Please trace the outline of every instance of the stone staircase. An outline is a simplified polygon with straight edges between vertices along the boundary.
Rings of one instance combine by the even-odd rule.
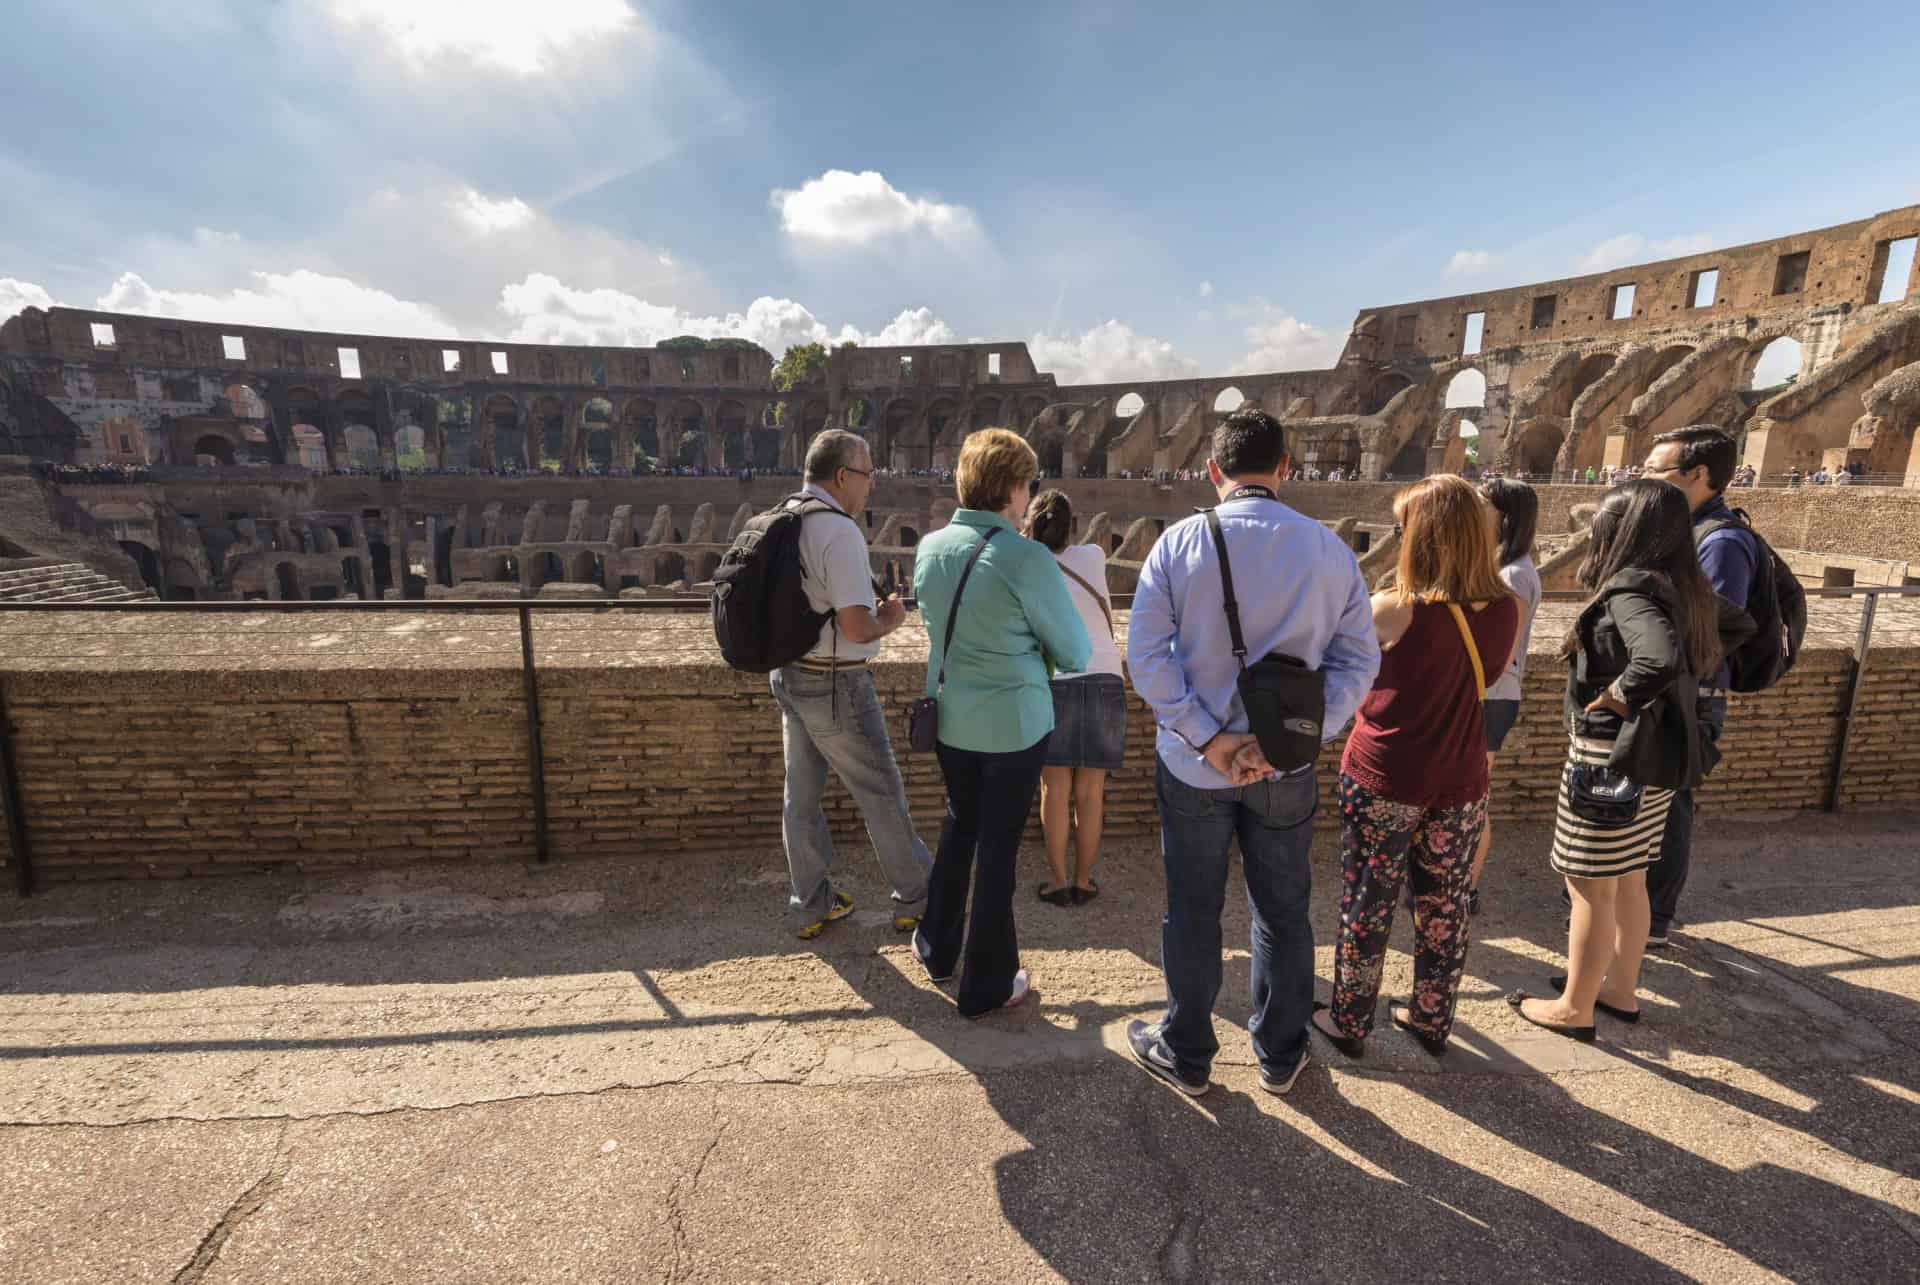
[[[59,563],[0,571],[0,600],[56,602],[109,602],[150,600],[158,596],[150,589],[133,590],[81,563]]]

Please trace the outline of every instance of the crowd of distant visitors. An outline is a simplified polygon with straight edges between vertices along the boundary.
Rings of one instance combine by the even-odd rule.
[[[912,579],[929,641],[924,697],[908,712],[911,748],[937,757],[948,801],[936,851],[917,836],[869,662],[907,614],[900,597],[877,592],[860,523],[876,473],[866,441],[836,429],[811,439],[802,490],[748,524],[717,571],[712,620],[723,654],[737,668],[767,674],[785,733],[784,837],[792,930],[811,939],[854,908],[834,879],[834,847],[822,801],[830,771],[848,787],[892,891],[891,922],[969,1018],[1021,1005],[1034,991],[1015,934],[1016,854],[1036,796],[1040,801],[1047,869],[1033,891],[1049,907],[1085,906],[1097,898],[1104,781],[1124,758],[1128,681],[1157,721],[1155,785],[1167,893],[1161,931],[1166,1010],[1125,1032],[1138,1063],[1187,1095],[1209,1090],[1230,850],[1237,839],[1252,913],[1252,1042],[1264,1088],[1285,1094],[1307,1064],[1312,1032],[1357,1059],[1374,1027],[1389,933],[1403,893],[1415,921],[1415,985],[1387,1014],[1435,1057],[1446,1052],[1487,860],[1490,766],[1516,721],[1541,580],[1533,564],[1536,492],[1516,479],[1424,478],[1398,493],[1399,561],[1389,587],[1371,594],[1348,545],[1277,498],[1292,469],[1282,424],[1250,407],[1231,414],[1213,434],[1206,474],[1219,503],[1167,528],[1142,564],[1122,656],[1100,547],[1074,543],[1075,512],[1060,490],[1035,491],[1039,459],[1017,433],[988,428],[965,439],[954,473],[959,509],[919,544]],[[1562,712],[1567,744],[1549,860],[1570,900],[1566,972],[1507,998],[1525,1021],[1583,1042],[1596,1039],[1596,1014],[1636,1023],[1642,953],[1666,945],[1688,871],[1694,788],[1716,763],[1728,693],[1772,685],[1796,658],[1806,601],[1785,567],[1723,494],[1735,477],[1735,441],[1705,425],[1659,436],[1636,476],[1613,485],[1599,505],[1579,579],[1591,596],[1556,649],[1568,666]],[[1308,861],[1320,750],[1350,724],[1338,779],[1342,882],[1329,1004],[1316,1004]]]

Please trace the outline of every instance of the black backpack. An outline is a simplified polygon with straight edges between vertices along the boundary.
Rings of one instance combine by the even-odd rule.
[[[747,522],[715,570],[711,612],[715,636],[724,659],[733,669],[764,674],[798,660],[814,647],[831,612],[814,611],[806,595],[800,551],[800,532],[806,516],[826,512],[854,522],[850,515],[817,498],[796,494]]]
[[[1730,517],[1710,519],[1695,526],[1696,544],[1714,532],[1735,525],[1748,532],[1761,554],[1745,606],[1759,628],[1758,633],[1727,656],[1730,689],[1743,693],[1759,692],[1774,686],[1793,666],[1801,652],[1808,619],[1807,596],[1797,577],[1753,528],[1746,510],[1732,509]]]

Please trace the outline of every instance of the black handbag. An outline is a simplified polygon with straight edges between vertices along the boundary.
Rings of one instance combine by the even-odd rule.
[[[1233,650],[1240,667],[1237,688],[1252,732],[1269,764],[1283,774],[1301,770],[1315,763],[1320,752],[1325,711],[1325,675],[1298,658],[1271,652],[1249,665],[1234,591],[1228,551],[1216,510],[1205,510],[1220,564],[1225,608]]]
[[[1605,764],[1574,763],[1568,768],[1567,787],[1569,807],[1577,817],[1591,826],[1604,829],[1622,828],[1632,824],[1640,812],[1644,787]]]
[[[932,752],[936,747],[938,732],[938,700],[944,685],[945,664],[953,639],[961,600],[968,580],[974,567],[991,538],[1002,528],[994,527],[984,531],[964,567],[955,592],[944,634],[941,656],[934,695],[913,702],[908,709],[908,741],[910,749],[917,752]]]

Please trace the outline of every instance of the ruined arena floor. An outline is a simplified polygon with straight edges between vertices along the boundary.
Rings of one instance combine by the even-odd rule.
[[[784,873],[777,848],[657,864],[586,862],[64,887],[0,910],[0,1276],[9,1281],[1254,1280],[1915,1280],[1920,1257],[1920,955],[1915,955],[1917,815],[1704,823],[1683,933],[1646,968],[1646,1020],[1587,1048],[1522,1025],[1499,998],[1557,966],[1563,926],[1537,827],[1500,834],[1451,1056],[1437,1064],[1389,1027],[1359,1063],[1325,1047],[1288,1099],[1260,1092],[1246,1041],[1245,906],[1230,898],[1216,1090],[1191,1103],[1134,1068],[1117,1038],[1126,1019],[1156,1011],[1160,877],[1150,848],[1114,851],[1096,904],[1065,912],[1023,896],[1016,909],[1040,998],[1020,1012],[968,1023],[928,984],[887,922],[869,854],[846,860],[860,911],[809,945],[781,934]],[[1322,833],[1314,911],[1324,995],[1335,883]],[[1404,993],[1411,961],[1394,954],[1385,993]]]

